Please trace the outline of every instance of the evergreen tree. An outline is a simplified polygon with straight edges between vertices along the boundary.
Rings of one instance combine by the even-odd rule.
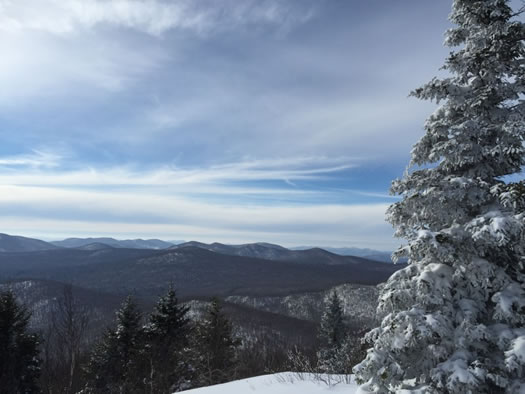
[[[516,393],[525,391],[525,333],[524,202],[523,187],[518,184],[505,184],[501,177],[519,172],[524,163],[525,105],[523,98],[525,88],[524,71],[524,25],[515,19],[507,0],[455,0],[450,19],[458,26],[446,32],[446,45],[460,47],[447,58],[444,68],[449,71],[450,77],[434,80],[412,93],[418,98],[435,100],[441,105],[425,124],[426,133],[412,150],[412,170],[392,184],[392,192],[402,196],[402,200],[389,208],[388,219],[395,227],[397,236],[408,239],[408,244],[395,253],[395,257],[409,256],[409,266],[390,277],[380,297],[380,310],[387,315],[379,326],[366,336],[373,345],[364,361],[354,369],[358,381],[364,384],[362,389],[382,393],[396,392],[403,389],[429,393]]]
[[[348,348],[350,343],[347,339],[347,328],[344,321],[343,308],[341,304],[341,300],[335,290],[330,297],[325,311],[322,316],[319,334],[319,338],[321,342],[321,347],[317,355],[319,368],[322,372],[340,374],[349,372],[349,361],[351,350]]]
[[[174,290],[170,288],[166,295],[160,298],[153,312],[150,316],[148,325],[146,326],[147,346],[146,352],[149,359],[149,373],[147,378],[149,383],[151,393],[172,393],[189,387],[189,382],[191,378],[190,357],[188,346],[189,342],[190,322],[187,314],[190,308],[179,304]]]
[[[346,334],[346,326],[344,321],[343,308],[341,304],[341,300],[336,291],[333,291],[328,301],[327,307],[321,319],[321,324],[319,337],[320,337],[323,346],[327,347],[340,346],[344,341]]]
[[[144,374],[144,355],[142,350],[144,345],[144,331],[142,325],[142,315],[136,304],[129,296],[117,312],[116,321],[116,328],[107,330],[101,342],[97,344],[92,354],[87,368],[88,382],[85,392],[92,393],[111,393],[127,394],[144,392],[144,383],[142,378]]]
[[[237,364],[236,349],[238,345],[238,341],[233,338],[232,327],[230,322],[224,314],[219,299],[213,299],[203,322],[198,325],[196,336],[196,345],[199,354],[198,359],[198,368],[199,380],[202,385],[209,385],[221,383],[231,380],[235,378]]]
[[[0,293],[0,394],[22,394],[39,393],[40,391],[37,386],[40,369],[39,350],[38,352],[39,339],[37,335],[28,332],[28,324],[31,315],[27,308],[17,303],[15,296],[12,292],[9,291]]]

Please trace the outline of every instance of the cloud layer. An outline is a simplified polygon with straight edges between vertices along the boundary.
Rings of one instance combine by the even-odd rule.
[[[27,30],[41,31],[60,35],[74,33],[80,30],[91,29],[99,25],[104,25],[131,29],[157,36],[172,30],[190,30],[199,33],[208,33],[212,30],[222,30],[257,23],[265,23],[282,25],[306,21],[312,14],[311,5],[296,7],[291,1],[261,0],[224,0],[220,2],[208,0],[201,1],[177,0],[168,1],[154,0],[26,0],[22,1],[2,0],[0,4],[0,29],[9,32],[17,32]]]
[[[0,0],[0,173],[0,225],[2,231],[32,235],[129,235],[239,242],[261,240],[280,243],[367,246],[388,250],[397,244],[383,218],[385,207],[394,200],[386,194],[391,180],[402,173],[412,144],[421,136],[423,120],[434,106],[407,98],[408,92],[435,75],[447,51],[440,46],[450,5],[440,2],[408,0],[401,3],[376,0],[364,2],[289,0]]]
[[[102,233],[125,237],[147,234],[167,239],[193,239],[228,242],[277,241],[290,245],[315,244],[346,245],[350,244],[381,248],[392,245],[391,232],[384,223],[385,203],[350,204],[338,203],[337,199],[351,194],[360,195],[354,191],[312,190],[297,188],[293,182],[310,181],[329,175],[336,176],[342,171],[352,167],[341,159],[312,158],[286,159],[277,162],[251,161],[198,169],[166,169],[144,172],[123,168],[97,170],[53,171],[47,161],[35,163],[36,158],[21,158],[0,159],[9,170],[0,176],[0,210],[6,213],[0,220],[0,226],[6,231],[17,233],[32,229],[33,234],[42,234],[47,238],[64,234],[88,236]],[[260,186],[260,181],[275,182],[274,186]],[[18,169],[20,165],[28,166],[25,170]]]

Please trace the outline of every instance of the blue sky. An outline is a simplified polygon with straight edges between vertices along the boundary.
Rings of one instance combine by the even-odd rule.
[[[391,180],[403,174],[412,144],[423,134],[423,122],[436,106],[408,97],[409,92],[437,74],[448,51],[442,44],[451,2],[423,0],[384,1],[324,0],[168,0],[0,0],[0,202],[0,232],[52,239],[75,236],[149,237],[234,243],[262,241],[291,245],[355,246],[389,250],[400,244],[383,218],[386,207],[396,200],[387,194]]]

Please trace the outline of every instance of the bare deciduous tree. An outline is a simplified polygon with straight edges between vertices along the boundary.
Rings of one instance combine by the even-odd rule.
[[[89,323],[90,311],[86,305],[80,303],[75,297],[72,285],[64,285],[62,296],[58,298],[52,308],[49,326],[45,335],[45,343],[43,351],[44,367],[53,379],[49,379],[45,384],[48,393],[59,392],[69,394],[76,392],[80,387],[80,359],[85,346],[86,334]]]

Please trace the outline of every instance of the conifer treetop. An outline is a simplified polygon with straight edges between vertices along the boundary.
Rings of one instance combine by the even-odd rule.
[[[357,379],[363,384],[362,391],[388,393],[405,389],[409,392],[442,393],[515,393],[525,389],[525,220],[523,183],[506,183],[504,176],[518,173],[525,162],[524,140],[525,134],[525,74],[524,24],[516,20],[507,0],[455,0],[450,18],[456,26],[446,32],[446,45],[458,48],[447,57],[444,67],[450,76],[433,80],[411,93],[416,98],[437,101],[438,107],[425,123],[425,133],[411,151],[411,165],[403,177],[393,182],[391,192],[403,197],[387,210],[387,220],[395,227],[395,235],[409,241],[393,257],[409,256],[409,265],[392,276],[381,291],[379,309],[385,316],[380,326],[366,335],[372,345],[365,360],[354,369]]]

